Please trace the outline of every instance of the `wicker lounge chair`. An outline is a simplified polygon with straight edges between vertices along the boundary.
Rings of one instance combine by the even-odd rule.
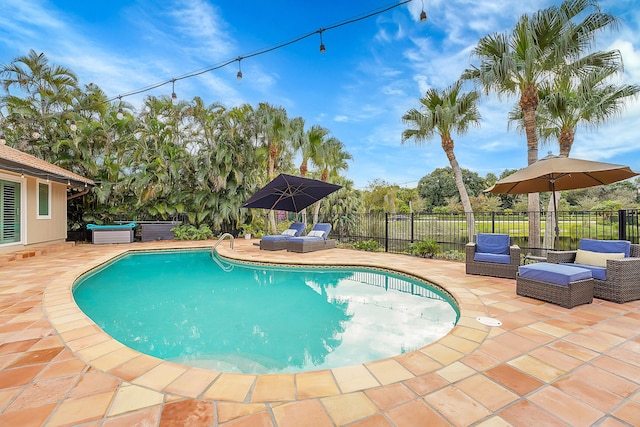
[[[269,250],[273,251],[278,250],[282,250],[286,249],[287,242],[290,238],[299,236],[303,232],[305,228],[305,224],[300,222],[295,222],[290,225],[288,229],[283,231],[280,235],[271,235],[263,236],[260,242],[260,250]]]
[[[336,244],[335,240],[328,239],[329,232],[331,231],[331,225],[327,223],[319,223],[314,225],[311,231],[305,236],[290,238],[286,243],[286,251],[302,253],[315,251],[319,250],[335,248]]]
[[[640,299],[640,245],[632,244],[627,241],[614,240],[608,241],[604,240],[580,239],[579,249],[575,251],[548,251],[548,262],[572,265],[588,269],[592,271],[594,283],[594,297],[620,303]]]
[[[520,250],[519,246],[511,244],[512,240],[508,234],[479,234],[473,237],[474,241],[466,244],[466,273],[470,274],[515,279],[520,261]]]

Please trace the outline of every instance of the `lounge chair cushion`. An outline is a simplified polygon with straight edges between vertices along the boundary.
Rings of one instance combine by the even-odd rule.
[[[615,253],[599,252],[595,252],[579,249],[576,251],[575,264],[580,264],[593,266],[602,267],[606,268],[608,259],[620,259],[625,257],[624,252]]]
[[[600,267],[591,265],[572,263],[560,263],[560,265],[565,265],[577,267],[587,269],[591,271],[593,278],[599,280],[606,281],[606,267]]]
[[[321,230],[312,230],[306,235],[309,237],[319,237],[325,239],[325,232]]]
[[[567,286],[572,282],[589,279],[592,278],[591,270],[571,265],[546,263],[542,262],[527,265],[519,267],[518,272],[519,276],[541,282],[554,284],[562,286]]]
[[[478,234],[476,243],[477,245],[476,252],[485,253],[496,254],[509,255],[510,238],[508,234]]]
[[[511,260],[510,255],[501,254],[487,253],[476,252],[474,255],[474,261],[487,262],[505,264],[510,264]]]
[[[629,257],[631,245],[630,241],[618,240],[607,240],[585,239],[581,239],[579,245],[580,249],[593,252],[606,253],[624,253],[624,257]]]

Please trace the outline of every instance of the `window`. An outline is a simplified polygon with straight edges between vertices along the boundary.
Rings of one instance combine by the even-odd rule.
[[[37,203],[37,219],[50,219],[51,192],[50,183],[48,182],[38,182]]]
[[[0,244],[16,242],[20,242],[20,183],[0,180]]]

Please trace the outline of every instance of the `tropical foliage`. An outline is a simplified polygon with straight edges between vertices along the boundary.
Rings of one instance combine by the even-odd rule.
[[[278,173],[294,171],[293,157],[298,153],[302,159],[300,173],[316,175],[324,180],[340,180],[340,173],[347,169],[347,160],[351,159],[342,142],[330,135],[330,130],[315,125],[306,131],[302,118],[288,119],[285,109],[262,102],[255,108],[248,104],[227,108],[217,102],[207,106],[200,97],[179,101],[170,97],[147,96],[139,112],[119,99],[111,102],[100,88],[92,84],[81,88],[73,71],[49,63],[45,55],[32,51],[0,69],[4,92],[0,99],[0,126],[8,145],[90,178],[98,184],[90,194],[69,201],[70,229],[81,229],[87,222],[108,223],[117,220],[151,220],[182,219],[197,230],[204,225],[218,231],[238,231],[253,220],[253,212],[240,207],[253,193]],[[336,201],[326,213],[337,226],[347,227],[349,213],[341,210],[357,208],[357,192],[346,190],[335,195]],[[341,180],[345,187],[353,186],[349,181]],[[349,201],[337,199],[348,193]],[[276,226],[272,216],[272,230]]]

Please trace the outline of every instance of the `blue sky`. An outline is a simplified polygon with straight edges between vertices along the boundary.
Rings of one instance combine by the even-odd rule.
[[[382,14],[322,33],[327,53],[320,54],[318,34],[278,50],[241,61],[243,80],[237,80],[238,63],[175,83],[175,91],[181,100],[199,96],[208,104],[219,102],[230,108],[245,102],[255,106],[260,102],[285,107],[290,117],[303,116],[308,127],[315,124],[328,128],[354,157],[346,174],[360,189],[376,178],[407,187],[415,187],[419,179],[437,168],[449,166],[438,138],[423,145],[401,144],[402,114],[418,105],[418,100],[430,86],[441,89],[453,83],[471,62],[470,52],[483,35],[511,30],[518,17],[560,1],[423,0],[428,21],[420,23],[421,0],[414,0]],[[0,63],[5,64],[33,49],[45,53],[51,62],[71,68],[78,76],[81,84],[96,83],[111,98],[269,48],[311,32],[353,19],[398,3],[391,0],[346,1],[340,0],[313,1],[287,0],[258,1],[170,0],[98,0],[81,2],[73,0],[0,0]],[[516,100],[487,97],[480,102],[482,125],[461,136],[455,135],[455,152],[461,166],[484,176],[491,171],[498,176],[503,170],[527,166],[525,136],[507,128],[507,113]],[[623,116],[598,129],[578,129],[571,156],[628,165],[640,171],[640,145],[637,138],[640,125],[640,101],[629,102]],[[620,30],[599,34],[596,48],[621,50],[626,68],[619,82],[640,83],[640,14],[637,0],[601,0],[600,7],[621,19]],[[138,109],[145,95],[171,95],[171,84],[142,94],[123,98]],[[557,146],[540,147],[540,158],[550,150],[557,154]]]

